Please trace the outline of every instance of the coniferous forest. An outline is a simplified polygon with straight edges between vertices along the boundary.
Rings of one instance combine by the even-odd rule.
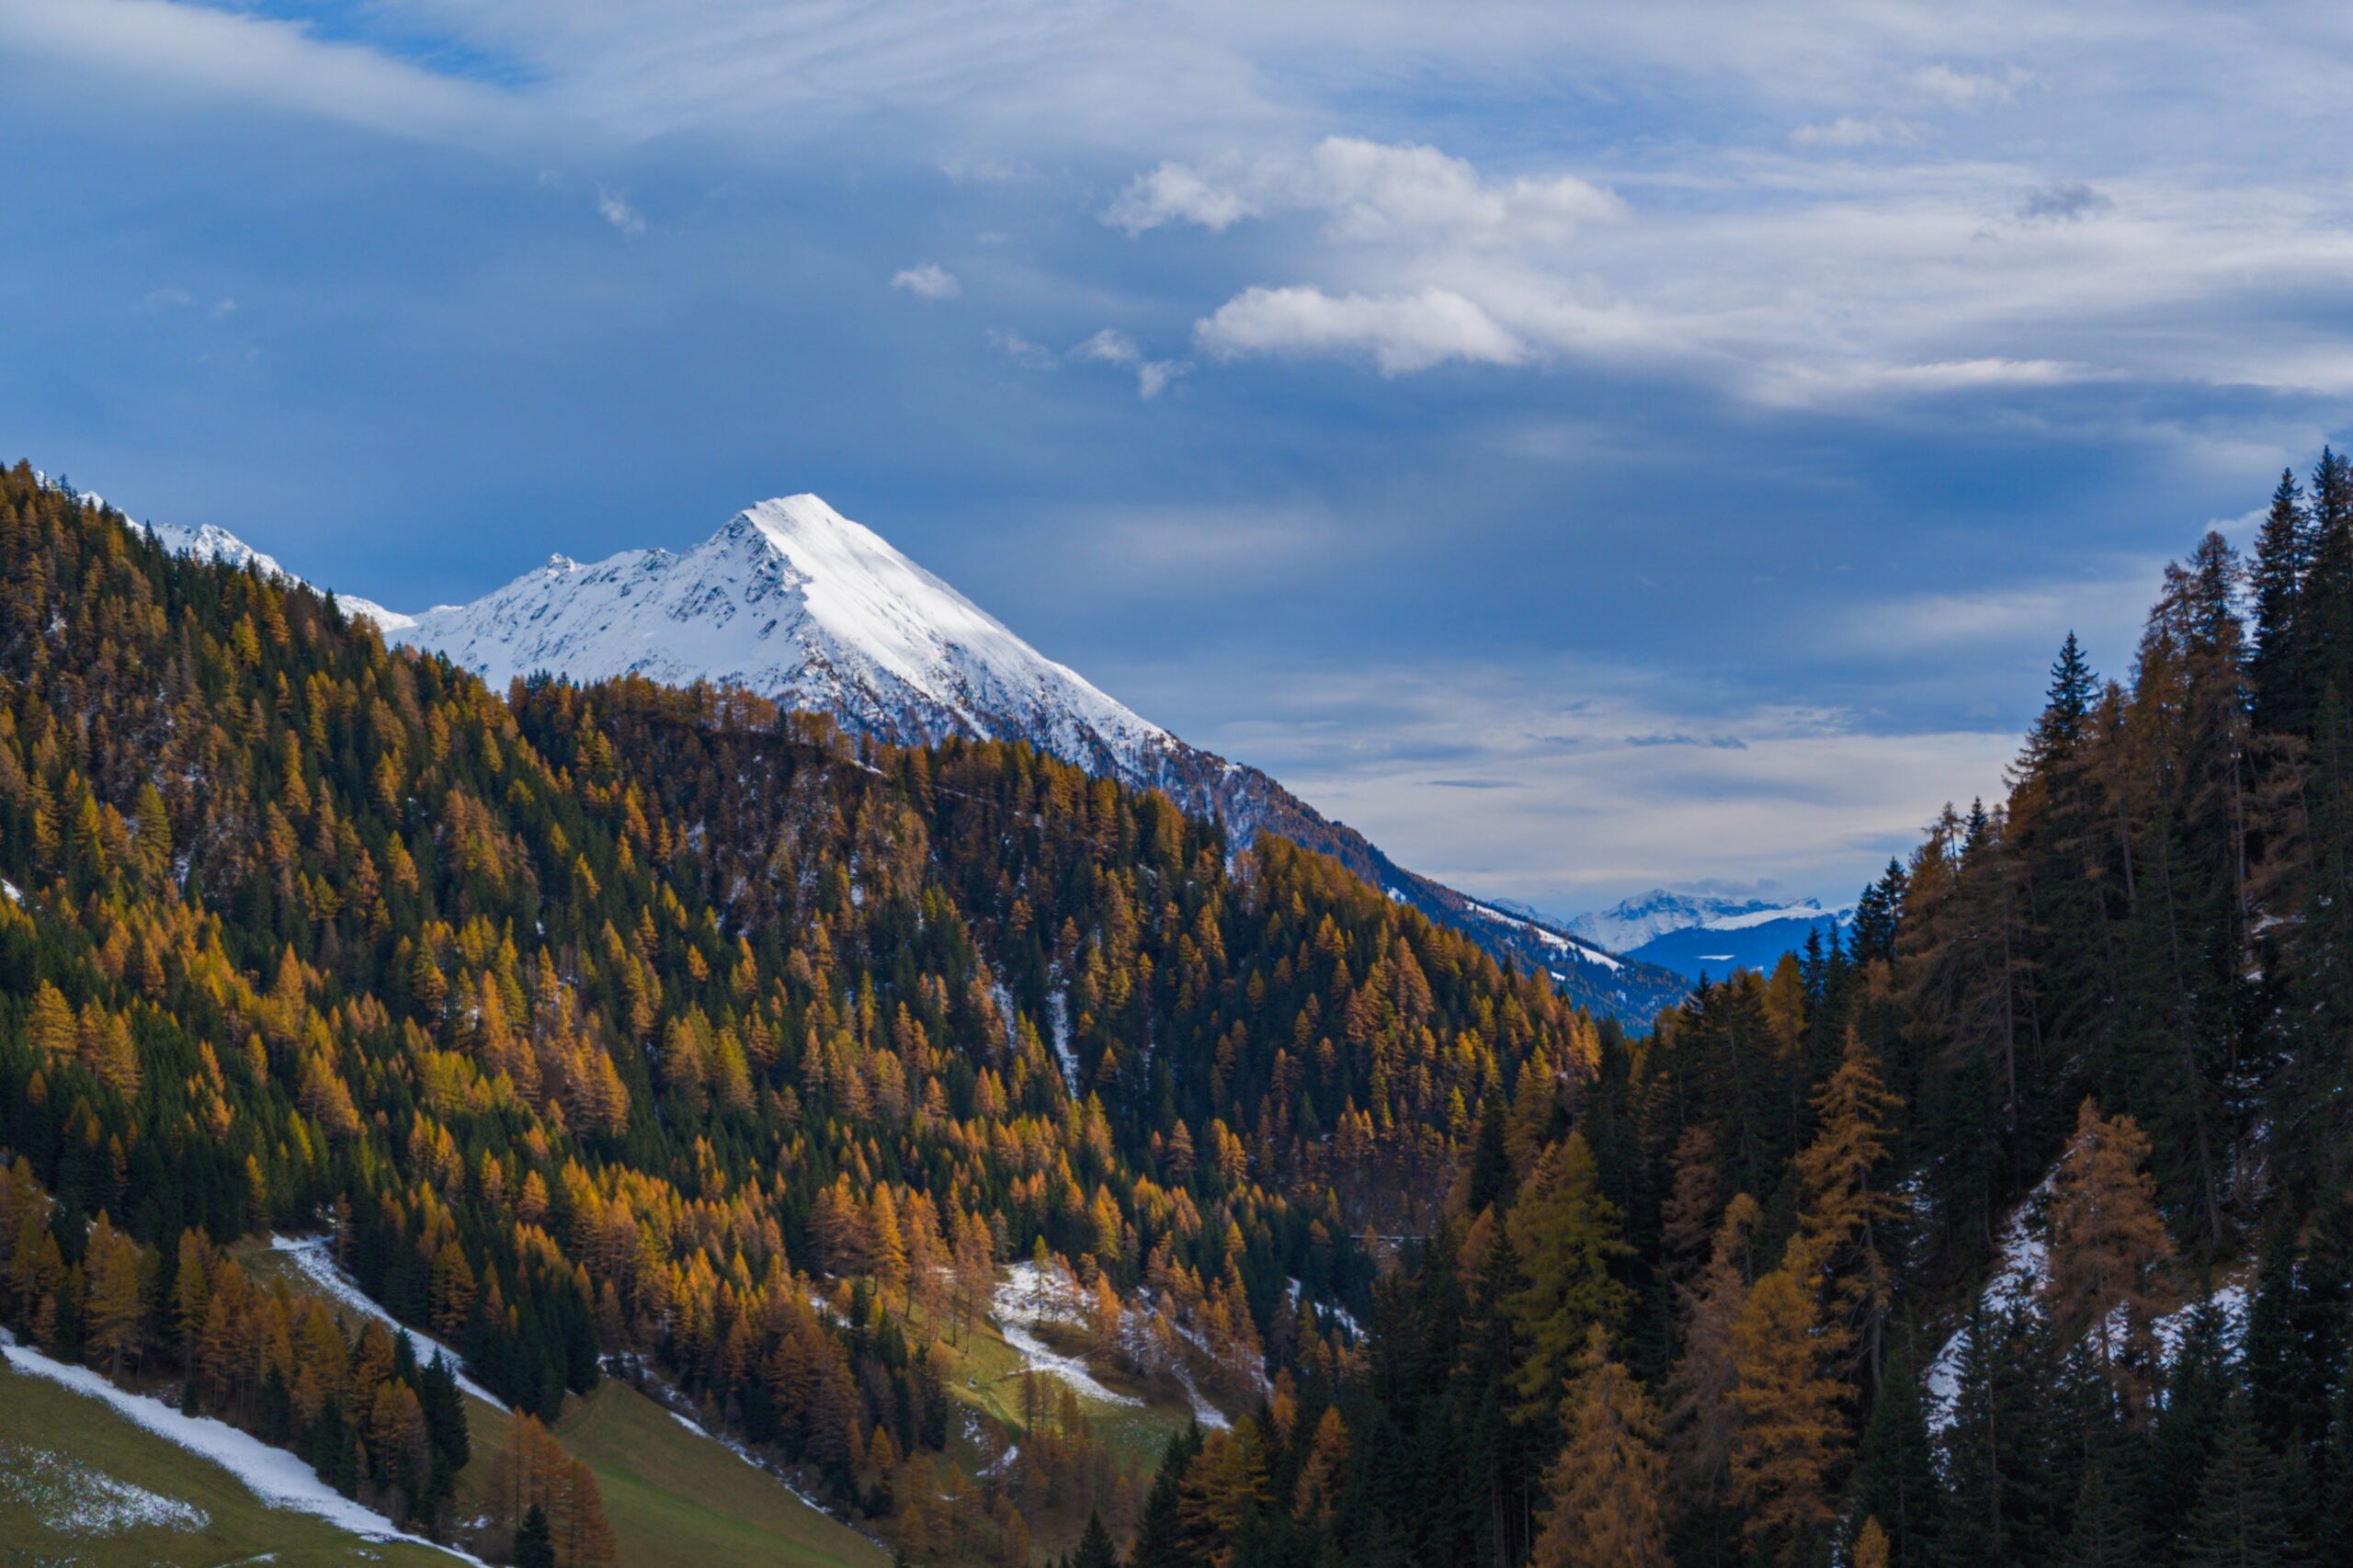
[[[0,1320],[20,1339],[240,1425],[421,1532],[449,1534],[470,1447],[455,1369],[376,1325],[355,1334],[241,1262],[257,1236],[316,1236],[363,1290],[516,1409],[481,1550],[521,1562],[614,1562],[595,1481],[545,1435],[567,1397],[623,1376],[691,1403],[914,1562],[1177,1568],[1339,1564],[2323,1564],[2353,1551],[2353,470],[2325,452],[2307,480],[2283,475],[2248,560],[2211,533],[2165,578],[2129,669],[2101,674],[2069,637],[2001,801],[1946,809],[1866,892],[1849,939],[1706,983],[1643,1032],[1593,1019],[1323,858],[1273,839],[1240,846],[1169,805],[1009,744],[881,747],[736,691],[529,681],[499,693],[281,579],[180,557],[20,465],[0,486]],[[1141,1375],[1196,1378],[1233,1425],[1180,1434],[1154,1471],[1124,1468],[1074,1419],[1033,1422],[1019,1464],[955,1478],[948,1371],[1010,1265],[1064,1270],[1097,1304],[1099,1339]]]

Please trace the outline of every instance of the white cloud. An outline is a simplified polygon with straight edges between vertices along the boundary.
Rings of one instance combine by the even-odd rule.
[[[1790,140],[1795,145],[1847,148],[1891,143],[1903,144],[1915,141],[1917,133],[1915,128],[1904,120],[1889,118],[1866,118],[1841,116],[1828,122],[1798,125],[1790,134]]]
[[[1140,397],[1147,401],[1154,399],[1178,378],[1191,369],[1189,362],[1176,360],[1154,360],[1144,362],[1137,367]]]
[[[1387,376],[1412,373],[1451,360],[1496,365],[1517,365],[1529,358],[1529,349],[1476,302],[1450,290],[1430,288],[1409,294],[1333,296],[1315,287],[1255,288],[1237,296],[1195,325],[1196,336],[1206,351],[1226,359],[1250,354],[1369,356]]]
[[[1131,366],[1141,360],[1141,350],[1130,337],[1113,328],[1105,327],[1072,349],[1074,357],[1122,366]]]
[[[1470,163],[1423,144],[1379,142],[1334,135],[1320,142],[1304,159],[1268,158],[1202,168],[1169,162],[1132,179],[1104,219],[1133,234],[1173,222],[1188,222],[1220,232],[1245,219],[1297,211],[1324,214],[1335,235],[1358,242],[1439,233],[1449,242],[1560,243],[1582,223],[1623,215],[1623,205],[1613,193],[1572,174],[1556,174],[1489,183]]]
[[[620,194],[600,190],[597,204],[599,214],[615,229],[629,237],[642,236],[646,231],[646,223],[642,215]]]
[[[2013,359],[1993,357],[1979,359],[1903,364],[1852,360],[1824,366],[1790,367],[1760,376],[1749,390],[1760,400],[1796,407],[1838,402],[1870,393],[1905,393],[1929,395],[2006,388],[2042,388],[2091,381],[2112,380],[2114,375],[2083,365],[2046,359]]]
[[[1187,361],[1148,358],[1133,340],[1113,328],[1106,327],[1074,347],[1070,354],[1074,359],[1099,362],[1133,370],[1138,378],[1140,396],[1145,400],[1154,399],[1176,380],[1192,368]]]
[[[954,275],[935,263],[926,262],[900,271],[892,279],[892,288],[905,290],[923,300],[934,301],[956,298],[961,293],[961,285]]]
[[[1218,682],[1233,720],[1184,730],[1192,740],[1268,769],[1321,811],[1360,829],[1402,864],[1470,892],[1567,913],[1659,884],[1733,875],[1776,880],[1794,894],[1848,899],[1894,854],[1906,852],[1945,800],[1996,795],[2019,738],[2010,727],[1893,733],[1869,728],[1848,712],[1794,704],[1722,708],[1715,694],[1663,681],[1654,670],[1564,660],[1529,663],[1383,664],[1347,669],[1293,666],[1280,681]],[[1115,688],[1163,714],[1188,704],[1155,694],[1154,671],[1116,671]],[[1473,810],[1447,810],[1433,796],[1467,779],[1486,783]],[[1165,679],[1198,687],[1203,672],[1191,662]]]
[[[2016,71],[1998,73],[1965,71],[1941,62],[1912,71],[1907,83],[1918,96],[1955,108],[1972,108],[2009,100],[2027,77]]]
[[[989,328],[984,335],[991,347],[1017,364],[1030,369],[1052,369],[1060,361],[1052,350],[1011,330]]]
[[[152,87],[224,97],[310,114],[403,136],[446,140],[470,140],[511,131],[518,122],[512,106],[494,90],[416,67],[361,45],[316,38],[303,23],[165,0],[0,0],[0,45],[79,69],[134,79]]]
[[[1982,588],[1909,595],[1859,607],[1842,626],[1830,628],[1836,640],[1859,653],[1880,656],[1936,654],[2008,642],[2043,643],[2054,651],[2068,631],[2078,632],[2089,647],[2114,651],[2131,648],[2162,572],[2161,562],[2137,559],[2116,562],[2097,575],[2012,583]]]

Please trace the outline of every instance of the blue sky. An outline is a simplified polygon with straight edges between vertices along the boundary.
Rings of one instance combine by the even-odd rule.
[[[0,0],[0,145],[18,215],[0,253],[0,444],[151,517],[227,526],[307,575],[403,608],[477,596],[545,557],[695,541],[753,498],[813,489],[935,568],[1042,648],[1188,738],[1263,766],[1416,868],[1467,888],[1566,913],[1653,885],[1715,881],[1843,899],[1949,797],[1995,790],[2066,629],[2121,675],[2160,564],[2212,524],[2244,534],[2280,468],[2344,436],[2353,388],[2353,199],[2343,170],[2352,18],[2309,6],[1408,4],[752,4],[745,0],[382,0],[349,6],[148,0]]]

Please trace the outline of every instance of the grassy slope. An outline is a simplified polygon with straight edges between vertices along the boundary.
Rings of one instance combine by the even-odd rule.
[[[1086,1361],[1096,1380],[1113,1391],[1143,1399],[1142,1406],[1108,1404],[1082,1395],[1080,1408],[1098,1438],[1148,1471],[1157,1465],[1168,1439],[1192,1418],[1189,1407],[1160,1388],[1146,1385],[1088,1355],[1081,1336],[1048,1324],[1031,1330],[1052,1348]],[[977,1323],[969,1342],[959,1347],[959,1362],[947,1385],[951,1395],[993,1420],[1017,1437],[1020,1432],[1018,1376],[1024,1362],[993,1322]],[[1050,1376],[1043,1381],[1050,1394],[1058,1395],[1062,1383]]]
[[[692,1433],[636,1391],[608,1381],[587,1401],[570,1400],[555,1435],[596,1471],[624,1562],[631,1568],[687,1568],[722,1562],[761,1568],[884,1568],[888,1554],[711,1440]],[[1163,1388],[1146,1387],[1088,1357],[1079,1336],[1050,1324],[1036,1331],[1057,1349],[1089,1361],[1099,1381],[1146,1401],[1141,1407],[1081,1400],[1082,1409],[1099,1438],[1149,1474],[1169,1437],[1190,1420],[1189,1409]],[[958,1352],[947,1382],[951,1395],[1011,1441],[1019,1441],[1019,1356],[985,1318]],[[475,1512],[475,1486],[504,1436],[506,1416],[469,1399],[475,1460],[460,1483],[460,1514]],[[263,1245],[250,1243],[237,1249],[241,1263],[266,1278],[283,1278],[297,1293],[312,1290],[306,1277]],[[981,1463],[984,1455],[962,1422],[951,1423],[950,1456],[969,1467]],[[1082,1520],[1032,1518],[1042,1545],[1074,1537]]]
[[[588,1400],[569,1399],[555,1436],[595,1471],[625,1568],[694,1568],[723,1563],[753,1568],[884,1568],[889,1555],[712,1440],[691,1432],[635,1390],[608,1380]],[[459,1514],[469,1517],[477,1511],[480,1482],[505,1437],[506,1417],[494,1407],[467,1399],[473,1458],[460,1482]],[[300,1293],[316,1293],[305,1276],[264,1245],[249,1243],[237,1249],[241,1263]],[[344,1318],[347,1310],[329,1298],[325,1303]]]
[[[562,1443],[595,1471],[623,1562],[632,1568],[695,1568],[720,1562],[755,1568],[883,1568],[889,1555],[840,1523],[802,1502],[777,1481],[710,1439],[690,1431],[651,1400],[624,1384],[608,1381],[587,1400],[571,1401],[556,1430]]]
[[[0,1476],[22,1476],[34,1452],[55,1453],[82,1469],[195,1506],[210,1518],[199,1532],[149,1526],[96,1537],[51,1528],[50,1510],[0,1490],[0,1562],[70,1562],[97,1568],[150,1564],[226,1565],[273,1552],[275,1568],[322,1568],[366,1560],[395,1568],[453,1564],[453,1558],[407,1543],[371,1544],[308,1515],[267,1506],[227,1470],[130,1422],[99,1401],[27,1374],[0,1369]]]

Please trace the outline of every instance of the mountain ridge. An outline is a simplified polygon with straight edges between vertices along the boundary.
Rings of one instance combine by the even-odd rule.
[[[1561,923],[1563,930],[1624,953],[1627,957],[1668,969],[1695,981],[1702,975],[1722,975],[1735,968],[1769,970],[1784,953],[1802,951],[1811,932],[1833,937],[1852,922],[1853,903],[1826,908],[1812,897],[1786,903],[1760,898],[1679,892],[1659,887],[1628,898],[1605,910],[1588,912]]]
[[[846,732],[895,744],[926,744],[954,735],[1022,741],[1092,773],[1165,793],[1184,812],[1219,821],[1237,847],[1267,832],[1335,858],[1362,881],[1526,970],[1547,974],[1577,1003],[1639,1026],[1686,994],[1688,980],[1673,969],[1627,958],[1538,916],[1505,910],[1400,866],[1358,831],[1324,815],[1262,770],[1190,744],[1119,703],[1070,667],[1046,657],[961,592],[812,493],[767,499],[739,511],[709,538],[687,550],[634,549],[585,563],[561,554],[472,601],[407,615],[355,595],[335,594],[346,612],[373,619],[387,640],[440,653],[497,687],[538,672],[582,682],[631,674],[668,685],[728,685],[832,717]],[[299,583],[304,580],[225,529],[143,525],[165,547]]]

